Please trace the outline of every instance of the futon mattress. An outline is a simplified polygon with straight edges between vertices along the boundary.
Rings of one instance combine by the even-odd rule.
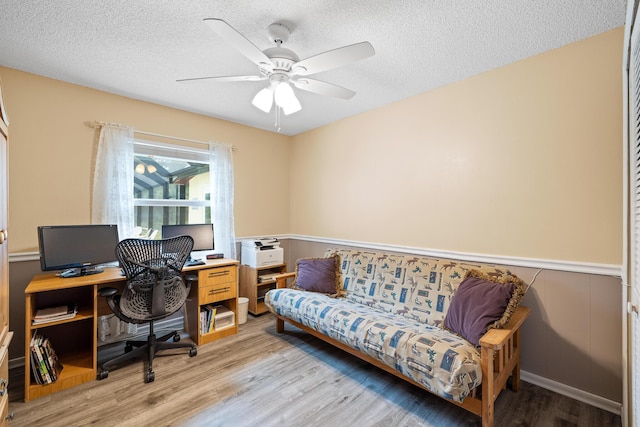
[[[435,394],[456,401],[461,402],[482,380],[480,351],[464,339],[438,327],[386,312],[342,298],[333,298],[320,293],[308,292],[286,288],[270,290],[265,299],[266,306],[272,312],[297,322],[324,334],[376,359],[417,382]]]

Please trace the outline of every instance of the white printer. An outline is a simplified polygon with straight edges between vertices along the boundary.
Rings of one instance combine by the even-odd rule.
[[[283,264],[283,249],[279,247],[280,243],[276,238],[262,238],[258,239],[246,239],[242,240],[241,253],[241,263],[254,268],[280,264]]]

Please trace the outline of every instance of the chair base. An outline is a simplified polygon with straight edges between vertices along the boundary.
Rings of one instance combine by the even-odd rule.
[[[138,340],[128,340],[125,344],[125,353],[102,364],[98,371],[97,377],[98,381],[107,378],[111,368],[118,366],[127,361],[146,356],[148,364],[148,369],[146,370],[144,379],[145,383],[153,382],[155,378],[153,367],[153,359],[158,351],[167,349],[184,348],[190,348],[189,355],[191,358],[198,354],[196,344],[184,342],[179,342],[180,336],[176,330],[157,338],[153,332],[153,321],[150,324],[150,332],[146,341]],[[168,342],[171,338],[174,342]]]

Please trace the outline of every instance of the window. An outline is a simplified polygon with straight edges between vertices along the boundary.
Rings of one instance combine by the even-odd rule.
[[[136,235],[147,237],[160,238],[159,231],[162,225],[211,223],[210,192],[209,155],[207,150],[139,140],[134,140],[134,186],[133,190],[134,202],[134,222]]]

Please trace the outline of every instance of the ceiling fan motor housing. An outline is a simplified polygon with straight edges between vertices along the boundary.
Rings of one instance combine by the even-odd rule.
[[[292,51],[288,49],[280,47],[273,47],[264,50],[263,52],[271,61],[273,65],[273,71],[280,71],[289,72],[295,63],[299,62],[299,57]]]

